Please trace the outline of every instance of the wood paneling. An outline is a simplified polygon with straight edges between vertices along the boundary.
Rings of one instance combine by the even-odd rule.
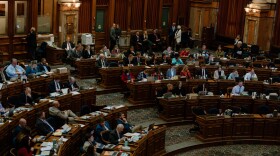
[[[79,28],[78,33],[91,33],[92,23],[92,18],[88,18],[91,17],[91,13],[92,13],[91,9],[92,3],[91,5],[92,1],[93,0],[83,0],[79,10],[79,15],[78,28],[78,30]]]
[[[145,20],[147,19],[143,19],[144,13],[144,5],[145,1],[143,0],[134,0],[132,1],[131,2],[131,29],[134,30],[139,30],[137,29],[141,30],[143,25],[143,22],[147,21]]]
[[[160,2],[162,0],[150,0],[149,2],[148,0],[147,13],[147,26],[146,24],[147,29],[151,29],[158,28],[159,26],[159,14],[161,9],[162,11],[162,6]]]
[[[115,5],[115,12],[114,17],[115,15],[114,22],[118,24],[119,24],[120,28],[124,30],[127,30],[127,21],[128,19],[126,18],[128,13],[127,13],[129,2],[128,4],[128,0],[116,0]]]

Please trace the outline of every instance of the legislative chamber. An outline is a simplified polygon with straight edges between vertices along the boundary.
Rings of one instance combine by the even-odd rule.
[[[280,155],[280,17],[280,2],[275,0],[127,0],[0,0],[0,9],[0,156],[136,156],[231,155]]]

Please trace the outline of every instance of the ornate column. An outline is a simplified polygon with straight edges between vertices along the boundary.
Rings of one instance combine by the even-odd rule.
[[[58,1],[59,7],[59,42],[60,44],[65,41],[67,37],[70,37],[73,42],[76,43],[77,43],[78,24],[78,19],[79,9],[81,2],[78,0],[60,0]]]
[[[246,14],[243,40],[244,42],[250,45],[257,45],[259,46],[261,50],[268,51],[270,47],[273,30],[274,21],[275,15],[275,5],[276,1],[274,0],[253,0],[252,3],[248,4],[246,8],[245,7]]]

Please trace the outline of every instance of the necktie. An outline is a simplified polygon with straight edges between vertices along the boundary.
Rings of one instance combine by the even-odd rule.
[[[203,68],[202,73],[203,78],[205,78],[205,70]]]
[[[70,50],[71,48],[71,46],[69,42],[67,44],[67,50]]]
[[[102,67],[105,67],[104,62],[104,60],[101,60],[102,64]]]
[[[239,93],[238,94],[242,93],[241,92],[241,87],[239,85]]]
[[[18,72],[18,69],[15,67],[17,66],[14,67],[16,72]]]
[[[44,64],[43,67],[46,73],[47,71],[48,73],[48,70],[46,66]]]
[[[45,120],[42,120],[44,123],[48,125],[52,132],[54,132],[54,128]]]
[[[56,84],[56,89],[59,90],[60,90],[60,86],[59,83],[55,82]]]

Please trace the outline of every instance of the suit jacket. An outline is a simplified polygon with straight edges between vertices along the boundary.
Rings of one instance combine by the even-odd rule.
[[[30,47],[37,47],[36,37],[36,33],[35,32],[31,32],[27,35],[26,39],[27,41],[27,45]]]
[[[136,56],[136,52],[134,50],[133,52],[130,50],[128,50],[124,53],[125,57],[127,57],[131,54],[134,56]]]
[[[98,68],[102,68],[102,63],[100,58],[99,60],[97,60],[96,64]],[[104,59],[105,68],[106,67],[110,66],[109,65],[106,59]]]
[[[64,43],[63,41],[62,48],[62,49],[66,49],[67,47],[67,41],[65,41]],[[74,43],[70,42],[69,41],[71,48],[72,50],[75,46]]]
[[[199,69],[196,74],[197,75],[203,76],[202,75],[202,69]],[[209,76],[208,71],[209,70],[205,69],[205,76],[206,74],[208,78]]]
[[[174,38],[176,30],[177,30],[176,26],[174,26],[175,28],[173,31],[172,27],[173,26],[169,27],[169,37],[173,37]]]
[[[221,75],[219,75],[219,71],[217,70],[215,70],[214,75],[214,79],[220,79],[220,76],[225,76],[224,70],[221,70],[220,74],[221,72]]]
[[[109,141],[112,145],[113,144],[117,145],[119,142],[119,138],[120,140],[123,136],[122,132],[121,134],[120,132],[119,136],[116,130],[114,130],[110,132],[109,137]]]
[[[128,66],[128,64],[133,64],[134,65],[138,63],[133,61],[135,61],[133,58],[132,61],[129,62],[129,59],[126,57],[124,57],[123,60],[123,64],[124,66]]]
[[[48,72],[52,71],[51,70],[50,66],[44,65],[42,63],[39,63],[37,66],[39,70],[39,72],[45,72],[44,66],[47,68]]]
[[[146,75],[143,71],[139,73],[137,77],[137,80],[140,81],[147,78],[148,75],[147,74]]]
[[[95,130],[96,140],[98,142],[102,142],[101,136],[100,132],[101,134],[101,132],[106,130],[104,127],[99,124],[98,123]],[[107,130],[111,130],[109,123],[106,121],[105,122],[105,126],[109,129]],[[108,136],[102,136],[106,139],[107,139],[110,137]]]
[[[87,50],[83,50],[82,55],[83,58],[86,59],[90,58],[93,54],[91,50],[90,49],[90,53],[89,54]]]
[[[82,57],[82,53],[79,51],[74,50],[70,51],[69,55],[70,59],[74,59],[74,60],[79,58]]]
[[[123,124],[124,128],[124,133],[128,132],[132,132],[130,128],[131,128],[131,125],[129,123],[125,123],[124,121],[119,118],[118,120],[117,118],[117,126],[119,124]]]
[[[116,40],[116,36],[117,38],[115,28],[112,27],[110,30],[110,40]]]
[[[134,35],[131,40],[132,45],[135,47],[139,45],[140,46],[138,43],[142,43],[143,40],[141,36],[139,34],[138,38],[138,42],[137,40],[137,36],[135,35]]]
[[[51,93],[56,92],[56,88],[54,80],[52,80],[49,86],[49,92]],[[63,86],[59,81],[60,89],[64,88],[63,87]]]
[[[68,81],[64,86],[64,88],[68,88],[72,91],[73,91],[71,85],[72,84]],[[76,82],[74,82],[73,87],[75,88],[79,88],[79,87]]]
[[[169,68],[166,73],[166,78],[170,79],[171,78],[175,76],[176,74],[176,69],[174,68],[169,69],[171,68]],[[172,73],[173,73],[173,74],[172,75]]]
[[[38,131],[40,135],[44,135],[45,136],[49,133],[54,131],[55,130],[52,126],[52,128],[49,126],[50,124],[48,121],[48,120],[45,121],[49,123],[49,125],[42,121],[42,120],[38,118],[36,121],[36,122],[35,126]]]
[[[143,64],[144,60],[144,59],[140,57],[138,60],[138,57],[134,57],[132,61],[135,66],[139,64],[139,65],[143,65],[144,63]],[[139,61],[139,62],[138,63],[138,61]]]
[[[157,32],[157,38],[156,38],[155,34],[150,34],[149,38],[150,36],[149,40],[155,44],[159,41],[155,41],[157,40],[155,39],[161,39],[160,33],[159,35]]]
[[[30,103],[28,104],[32,105],[34,101],[33,100],[32,96],[30,97],[25,95],[27,94],[23,93],[19,95],[21,96],[18,97],[18,103],[19,105],[15,107],[23,106],[27,103]]]

